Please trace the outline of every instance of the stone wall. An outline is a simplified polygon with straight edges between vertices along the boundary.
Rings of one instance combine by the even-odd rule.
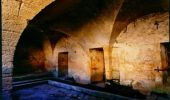
[[[69,70],[69,76],[74,78],[77,82],[85,84],[90,83],[91,75],[91,62],[89,53],[89,49],[94,48],[101,48],[101,46],[104,50],[104,54],[106,74],[106,78],[109,79],[111,75],[110,76],[109,59],[109,49],[108,51],[109,40],[111,33],[113,25],[113,19],[108,17],[107,18],[102,16],[97,19],[95,19],[82,27],[81,29],[77,29],[76,31],[69,31],[62,29],[62,31],[64,31],[68,34],[70,34],[71,35],[66,38],[61,38],[59,42],[58,41],[55,47],[53,57],[57,72],[58,64],[58,52],[68,52],[69,56],[69,60],[68,64]]]
[[[106,79],[120,79],[121,84],[129,84],[134,83],[131,81],[138,81],[135,79],[144,80],[141,82],[148,83],[156,83],[156,81],[162,81],[161,77],[161,73],[152,70],[157,66],[161,66],[160,49],[160,43],[169,41],[168,28],[169,25],[168,20],[168,13],[162,13],[152,14],[139,19],[132,23],[127,26],[127,30],[123,30],[117,39],[117,43],[113,44],[112,62],[112,66],[110,66],[109,61],[109,44],[110,38],[112,31],[113,25],[122,3],[124,0],[116,1],[115,5],[107,11],[103,11],[103,13],[95,19],[88,22],[82,27],[78,29],[73,31],[67,27],[63,27],[59,29],[71,35],[67,38],[62,38],[56,45],[54,51],[52,49],[50,45],[50,41],[48,40],[44,42],[44,50],[47,61],[47,69],[51,67],[56,66],[56,70],[57,72],[58,56],[58,52],[69,51],[69,75],[75,77],[80,76],[76,79],[81,79],[77,82],[84,83],[90,83],[90,66],[89,49],[93,48],[104,47],[104,54],[106,74]],[[12,89],[12,79],[11,75],[13,66],[13,58],[15,50],[17,44],[21,34],[31,19],[44,8],[55,0],[2,0],[2,54],[3,84],[4,90]],[[66,42],[70,44],[65,45]]]
[[[3,0],[1,1],[2,7],[2,74],[3,80],[2,82],[3,86],[3,90],[8,90],[12,89],[12,73],[13,63],[13,59],[15,48],[22,32],[26,26],[29,20],[30,20],[45,7],[53,1],[54,0]],[[8,93],[10,92],[5,91],[4,93]],[[7,95],[5,94],[4,94],[4,96]],[[7,97],[9,97],[9,96],[5,96]],[[5,99],[5,97],[3,98]]]
[[[67,37],[62,38],[57,42],[55,47],[54,50],[50,49],[51,48],[49,44],[49,43],[44,44],[49,48],[45,50],[46,54],[48,54],[50,59],[49,58],[50,63],[56,67],[56,77],[58,73],[58,53],[61,52],[68,52],[68,60],[69,58],[68,66],[69,76],[75,78],[76,82],[85,84],[90,83],[91,75],[91,64],[89,52],[89,49],[94,48],[103,48],[104,50],[104,58],[106,79],[111,79],[111,70],[110,72],[111,67],[109,65],[109,41],[112,30],[113,24],[117,14],[120,8],[122,1],[117,1],[117,4],[113,4],[111,8],[110,6],[109,9],[105,9],[97,18],[94,18],[82,26],[82,27],[74,29],[74,30],[70,27],[66,25],[63,25],[63,23],[57,23],[56,21],[56,26],[58,26],[56,30],[63,32],[69,36]]]
[[[2,39],[2,52],[3,66],[6,67],[13,67],[12,63],[11,63],[13,60],[13,56],[15,48],[16,45],[22,32],[26,26],[28,21],[30,20],[46,6],[52,2],[52,0],[35,0],[37,1],[31,0],[3,0],[2,3]]]
[[[73,77],[76,81],[76,82],[86,84],[90,82],[90,78],[89,75],[90,77],[89,73],[90,75],[89,64],[90,66],[89,62],[90,58],[89,60],[87,53],[86,53],[83,48],[79,43],[79,42],[74,39],[70,37],[64,38],[63,38],[57,43],[55,48],[54,51],[54,59],[57,72],[58,72],[58,53],[61,52],[68,52],[68,75],[69,77]]]
[[[29,22],[29,21],[33,19],[36,14],[37,14],[54,0],[6,0],[2,0],[2,27],[2,58],[3,70],[4,76],[7,72],[9,73],[11,78],[11,76],[13,65],[13,58],[15,50],[17,44],[21,34]],[[75,36],[78,41],[81,41],[80,44],[83,45],[87,52],[89,49],[88,47],[92,48],[97,47],[104,47],[105,50],[105,54],[108,54],[108,47],[103,46],[108,43],[107,42],[111,33],[113,22],[117,14],[119,9],[122,2],[116,1],[115,6],[114,6],[107,11],[102,13],[100,18],[96,21],[96,20],[91,21],[93,22],[88,22],[83,29],[78,30],[75,32],[71,32],[69,31],[68,33],[74,34],[73,37]],[[49,47],[49,49],[48,50],[44,50],[45,52],[50,50],[52,52],[50,49],[48,42],[45,42],[48,44],[44,47]],[[49,53],[48,54],[46,58],[49,58],[53,55]],[[84,35],[87,35],[87,33],[91,33],[86,37],[88,38],[84,38]],[[110,62],[107,60],[109,60],[107,55],[105,55],[107,61],[106,62]],[[94,44],[92,43],[95,41],[99,41]],[[53,63],[53,61],[46,61],[49,62]],[[13,83],[10,80],[9,84]],[[105,64],[109,67],[108,63]],[[86,43],[90,43],[91,44],[86,44]],[[104,44],[103,43],[102,41],[104,41]],[[107,19],[106,21],[104,20]],[[65,29],[60,29],[63,30]],[[83,34],[78,34],[81,33]],[[51,66],[53,65],[48,65]],[[104,40],[103,39],[104,36]]]
[[[156,69],[157,67],[162,68],[161,55],[161,48],[160,43],[167,42],[169,42],[169,15],[166,11],[166,13],[155,13],[148,15],[142,17],[129,24],[120,34],[117,38],[115,43],[112,46],[112,62],[113,78],[118,79],[120,79],[120,83],[126,85],[131,85],[135,88],[142,89],[144,88],[149,89],[153,87],[157,84],[158,84],[162,83],[163,79],[162,78],[162,72],[158,72],[153,69]]]

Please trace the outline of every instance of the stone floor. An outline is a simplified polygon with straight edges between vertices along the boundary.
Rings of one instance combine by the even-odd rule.
[[[96,97],[83,93],[77,92],[78,91],[69,90],[57,87],[52,86],[47,84],[44,84],[36,86],[29,88],[27,88],[15,91],[13,94],[13,100],[105,100],[104,98],[100,98]]]
[[[13,98],[11,99],[14,100],[113,100],[113,99],[109,97],[111,99],[108,99],[96,97],[93,95],[88,94],[80,92],[74,91],[75,90],[70,90],[63,88],[57,87],[52,85],[46,84],[41,84],[36,86],[30,87],[26,87],[23,89],[17,90],[12,93]],[[153,94],[149,96],[145,99],[141,99],[144,100],[170,100],[170,96],[157,94],[158,95],[154,94]],[[118,100],[120,99],[115,99]],[[125,100],[127,99],[122,99]]]

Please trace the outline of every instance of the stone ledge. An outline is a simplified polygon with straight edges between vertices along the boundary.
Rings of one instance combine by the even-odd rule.
[[[64,88],[70,90],[72,90],[88,94],[94,96],[102,98],[105,98],[111,100],[109,99],[114,100],[137,100],[137,99],[126,97],[114,94],[104,92],[100,91],[93,90],[85,88],[80,87],[67,84],[58,82],[56,81],[48,80],[48,84],[58,87]]]

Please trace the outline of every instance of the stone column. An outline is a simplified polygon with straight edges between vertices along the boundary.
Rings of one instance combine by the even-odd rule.
[[[3,93],[3,100],[9,100],[11,99],[10,92],[12,89],[12,78],[13,60],[14,54],[16,47],[18,41],[22,32],[25,28],[28,22],[26,22],[30,20],[45,7],[55,0],[2,0],[1,5],[2,3],[2,83],[3,89],[2,87]]]
[[[19,33],[14,31],[15,30],[6,30],[4,29],[2,33],[2,84],[3,96],[3,100],[10,100],[11,98],[10,93],[12,89],[12,75],[13,63],[13,59],[16,46],[18,40],[20,36],[20,34]]]

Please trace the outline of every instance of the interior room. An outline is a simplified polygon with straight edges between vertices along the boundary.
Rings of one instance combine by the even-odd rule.
[[[169,23],[169,0],[2,0],[1,4],[2,6],[2,81],[2,96],[4,100],[81,100],[123,100],[143,99],[148,100],[170,100],[170,46]]]

